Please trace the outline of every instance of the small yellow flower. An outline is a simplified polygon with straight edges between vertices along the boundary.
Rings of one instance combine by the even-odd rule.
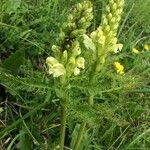
[[[146,44],[145,43],[144,48],[145,50],[150,51],[150,45]]]
[[[117,73],[122,75],[123,73],[124,75],[124,66],[122,65],[118,62],[114,62],[115,70],[116,68]]]
[[[140,53],[139,52],[139,50],[135,48],[132,48],[132,52],[136,54]]]

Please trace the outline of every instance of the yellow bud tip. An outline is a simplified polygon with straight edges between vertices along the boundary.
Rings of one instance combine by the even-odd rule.
[[[146,44],[145,43],[144,48],[145,50],[150,51],[150,45]]]
[[[139,50],[135,48],[132,48],[132,52],[136,54],[140,53],[139,52]]]

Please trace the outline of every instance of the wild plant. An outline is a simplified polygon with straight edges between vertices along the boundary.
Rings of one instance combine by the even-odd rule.
[[[87,83],[87,87],[83,90],[87,91],[86,100],[87,104],[93,106],[94,104],[94,97],[95,95],[94,90],[94,86],[97,82],[96,78],[102,70],[106,60],[107,56],[116,53],[122,49],[123,45],[118,43],[117,36],[117,32],[121,16],[123,10],[124,0],[109,0],[109,1],[103,13],[101,23],[96,30],[91,32],[88,37],[86,31],[90,24],[91,20],[92,22],[93,16],[92,12],[93,8],[91,2],[88,0],[83,1],[83,2],[76,4],[72,11],[69,15],[66,22],[62,26],[61,31],[56,40],[56,44],[52,46],[53,56],[51,56],[46,59],[46,63],[48,67],[48,71],[50,75],[53,75],[55,84],[55,89],[56,95],[60,98],[61,112],[61,120],[60,143],[60,149],[62,150],[64,149],[65,133],[68,111],[67,105],[70,101],[69,95],[70,95],[69,91],[71,84],[72,79],[74,80],[78,80],[78,76],[81,74],[86,76],[86,79],[82,81]],[[87,123],[83,122],[80,126],[79,132],[75,142],[73,146],[73,150],[78,150],[83,138]],[[117,72],[124,75],[124,71],[121,65],[116,63]],[[73,101],[77,101],[78,97]]]
[[[26,149],[59,150],[68,149],[77,150],[100,149],[108,150],[113,149],[146,148],[149,142],[148,138],[149,128],[149,106],[147,101],[149,92],[149,55],[150,47],[149,43],[142,34],[146,35],[145,32],[135,26],[129,26],[134,22],[134,17],[128,18],[131,12],[127,10],[122,19],[121,26],[119,26],[124,6],[124,0],[109,0],[105,2],[101,0],[97,0],[93,1],[87,0],[70,1],[54,0],[43,1],[39,0],[27,2],[22,0],[7,2],[3,0],[0,6],[1,15],[0,28],[0,100],[2,99],[0,110],[0,150],[2,144],[2,149]],[[141,40],[145,40],[145,45],[139,44]],[[65,7],[72,6],[69,11]],[[133,8],[131,4],[127,7]],[[73,7],[71,3],[76,3]],[[139,11],[139,3],[137,7]]]

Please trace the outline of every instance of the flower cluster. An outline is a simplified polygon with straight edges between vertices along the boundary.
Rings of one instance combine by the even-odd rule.
[[[78,40],[78,38],[84,34],[85,34],[86,30],[89,27],[90,23],[90,22],[93,18],[92,9],[92,5],[90,1],[88,0],[84,0],[83,2],[76,4],[71,13],[68,15],[67,20],[68,21],[64,22],[61,29],[57,39],[55,45],[52,46],[52,50],[54,54],[54,57],[48,57],[46,61],[46,63],[48,66],[49,70],[49,74],[53,74],[53,77],[58,77],[64,75],[68,77],[69,77],[73,74],[75,75],[79,75],[81,69],[84,69],[85,65],[84,67],[85,62],[84,58],[79,55],[81,55],[81,51],[80,44]]]
[[[117,43],[118,40],[116,36],[117,35],[117,31],[121,17],[122,12],[123,10],[124,0],[109,0],[109,2],[107,6],[106,5],[106,10],[104,14],[102,16],[102,21],[101,25],[97,28],[98,29],[90,34],[92,35],[90,35],[93,42],[96,46],[97,59],[99,60],[99,64],[105,63],[104,62],[108,52],[112,52],[116,53],[122,49],[123,45]]]
[[[72,38],[74,38],[84,34],[85,32],[86,34],[86,29],[90,26],[90,22],[93,18],[93,16],[92,11],[93,11],[91,2],[87,0],[86,0],[81,3],[76,4],[73,10],[72,11],[71,15],[70,13],[67,19],[66,23],[63,24],[62,30],[66,33],[70,33]]]
[[[68,16],[66,22],[64,22],[61,29],[57,39],[56,40],[55,48],[52,48],[52,49],[54,53],[55,57],[61,56],[61,53],[66,50],[69,51],[70,51],[72,44],[73,41],[77,39],[81,36],[86,33],[86,29],[90,26],[90,21],[93,19],[92,6],[91,2],[88,0],[84,0],[84,1],[75,5],[71,12]]]
[[[47,64],[49,69],[48,73],[53,75],[53,77],[58,77],[66,74],[66,70],[63,64],[59,63],[58,60],[57,60],[53,57],[48,57],[46,60],[46,64]],[[80,74],[80,69],[84,69],[85,65],[84,64],[85,61],[83,57],[77,57],[76,60],[72,59],[70,59],[69,64],[68,68],[69,67],[74,66],[72,67],[73,71],[73,72],[75,76]]]
[[[115,70],[116,68],[117,73],[123,75],[124,73],[124,66],[122,65],[118,62],[114,62]]]

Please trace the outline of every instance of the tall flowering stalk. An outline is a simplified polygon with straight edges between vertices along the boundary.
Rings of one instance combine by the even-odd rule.
[[[89,38],[86,34],[86,29],[90,26],[90,22],[93,18],[92,11],[92,3],[88,0],[84,0],[80,3],[76,4],[71,13],[67,16],[67,21],[63,24],[57,39],[55,45],[52,46],[52,50],[54,55],[53,57],[51,56],[46,59],[49,74],[53,75],[55,81],[56,93],[60,100],[62,114],[61,112],[61,123],[60,146],[60,150],[64,150],[65,132],[67,116],[67,108],[66,106],[69,100],[68,98],[69,96],[66,92],[68,88],[70,79],[71,77],[79,75],[81,70],[85,68],[85,59],[81,56],[82,54],[80,43],[81,38],[89,42],[83,42],[87,48],[89,46],[93,51],[93,56],[95,56],[93,60],[91,60],[92,69],[89,78],[89,84],[92,85],[94,81],[94,79],[97,74],[102,68],[106,58],[108,54],[112,52],[115,53],[122,49],[123,45],[118,43],[117,35],[117,31],[121,17],[122,12],[123,10],[124,0],[108,0],[108,4],[102,16],[102,20],[100,25],[97,30],[92,32]],[[80,128],[73,150],[78,150],[83,138],[87,123],[83,122],[80,127]],[[90,106],[94,104],[93,100],[94,96],[89,89],[89,93],[88,102]],[[119,73],[123,73],[123,66],[116,64]]]
[[[103,66],[103,65],[108,54],[112,52],[115,53],[122,49],[123,45],[117,42],[118,41],[117,36],[117,31],[121,17],[121,16],[123,9],[124,4],[124,0],[109,0],[103,15],[102,16],[102,20],[101,24],[97,29],[97,30],[92,32],[90,35],[90,40],[91,46],[94,50],[95,54],[95,60],[91,71],[89,80],[91,85],[92,85],[95,75],[100,71]],[[83,138],[86,126],[86,123],[83,122],[80,127],[80,128],[76,142],[74,146],[73,150],[78,150]],[[89,105],[93,105],[94,104],[93,100],[94,96],[93,94],[89,92],[89,96],[88,101]],[[123,73],[123,69],[122,68],[121,73]]]
[[[97,61],[94,68],[95,69],[95,73],[100,71],[101,68],[105,61],[106,57],[110,51],[111,52],[117,53],[119,49],[120,51],[124,45],[117,43],[118,39],[117,38],[117,31],[121,17],[122,12],[123,10],[124,0],[109,0],[108,5],[107,5],[104,13],[102,16],[102,20],[101,24],[97,29],[97,30],[92,32],[91,35],[90,34],[92,40],[96,47],[96,59]]]
[[[69,80],[71,76],[75,76],[79,75],[81,70],[85,68],[85,64],[84,63],[85,61],[83,57],[81,57],[81,50],[80,46],[79,39],[84,34],[86,33],[86,29],[88,28],[93,17],[92,12],[92,5],[90,1],[86,0],[83,1],[83,2],[76,4],[67,18],[67,21],[63,24],[57,39],[55,45],[52,46],[52,50],[54,55],[54,57],[51,56],[46,59],[46,63],[48,67],[48,70],[49,74],[53,75],[53,76],[55,80],[56,93],[59,98],[60,98],[61,110],[61,125],[60,138],[60,142],[59,147],[60,145],[60,150],[64,149],[65,134],[67,115],[67,108],[66,106],[69,100],[68,101],[68,96],[66,93],[67,86],[69,86]]]

